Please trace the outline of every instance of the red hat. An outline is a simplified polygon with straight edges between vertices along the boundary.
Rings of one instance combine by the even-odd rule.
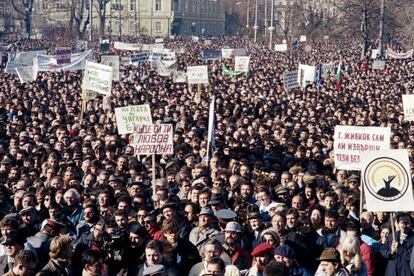
[[[251,255],[255,257],[257,257],[267,253],[273,254],[273,248],[267,243],[262,243],[255,247],[256,248],[252,251]]]
[[[54,219],[48,219],[46,223],[46,225],[47,225],[57,230],[65,229],[66,225]]]

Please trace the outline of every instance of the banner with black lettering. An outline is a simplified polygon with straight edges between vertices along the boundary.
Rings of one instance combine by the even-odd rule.
[[[143,105],[128,106],[115,108],[115,113],[117,125],[118,133],[120,135],[126,134],[133,133],[135,124],[152,124],[151,110],[149,104],[145,104]]]
[[[298,80],[298,71],[296,70],[294,71],[285,71],[283,74],[283,81],[286,92],[287,91],[300,87]]]
[[[161,154],[173,154],[173,124],[136,124],[134,130],[134,139],[135,155]]]

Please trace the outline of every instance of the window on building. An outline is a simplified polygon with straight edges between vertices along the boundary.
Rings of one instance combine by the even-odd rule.
[[[158,22],[155,22],[155,28],[156,32],[161,32],[162,30],[162,25],[160,21],[156,21]]]
[[[130,0],[130,11],[134,11],[135,9],[136,0]]]
[[[161,11],[162,7],[161,2],[161,0],[155,0],[155,11]]]
[[[45,10],[48,8],[47,2],[43,1],[42,4],[42,9]]]

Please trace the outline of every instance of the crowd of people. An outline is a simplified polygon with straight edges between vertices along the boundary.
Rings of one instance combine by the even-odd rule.
[[[0,273],[7,275],[192,275],[260,276],[289,275],[411,275],[414,271],[412,213],[397,213],[395,219],[395,240],[392,234],[390,214],[383,212],[367,212],[361,202],[360,172],[335,169],[333,132],[335,125],[386,126],[392,129],[391,148],[408,149],[410,161],[414,161],[414,124],[404,120],[401,95],[412,93],[414,86],[414,59],[387,60],[386,70],[371,70],[371,58],[361,59],[359,45],[354,41],[308,42],[295,51],[277,52],[239,37],[212,38],[208,46],[184,37],[164,40],[165,48],[184,48],[183,53],[177,54],[179,70],[186,71],[187,66],[208,64],[209,84],[202,86],[199,104],[194,101],[197,88],[160,75],[147,62],[136,65],[121,65],[121,81],[113,83],[109,109],[105,108],[101,96],[87,102],[82,114],[82,72],[40,72],[36,81],[21,84],[17,76],[0,71]],[[149,104],[154,123],[171,123],[174,127],[174,155],[155,156],[155,167],[150,156],[135,156],[132,135],[118,135],[114,107]],[[314,65],[325,63],[338,64],[342,59],[342,79],[338,85],[334,75],[327,76],[319,86],[314,83],[291,91],[284,90],[283,71],[297,69],[299,63]],[[202,56],[202,49],[220,49],[225,47],[244,48],[251,57],[250,71],[247,76],[230,76],[222,74],[222,65],[233,68],[233,59],[205,61]],[[14,41],[11,50],[20,51],[44,47],[54,53],[54,39]],[[215,95],[215,147],[207,158],[207,134],[210,99]],[[127,56],[132,53],[111,48],[107,54]],[[94,57],[99,60],[99,42],[95,46]],[[149,37],[141,37],[139,41],[152,42]],[[76,43],[66,41],[74,50]],[[151,179],[154,167],[156,180]]]

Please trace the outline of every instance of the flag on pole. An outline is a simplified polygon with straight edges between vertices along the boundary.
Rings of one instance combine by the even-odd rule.
[[[323,82],[322,73],[322,64],[318,64],[317,67],[317,72],[316,83],[317,87],[320,87],[321,86]]]
[[[209,161],[210,145],[212,149],[215,149],[216,145],[215,144],[215,118],[214,120],[215,114],[215,96],[213,96],[210,103],[209,110],[208,130],[208,135],[207,140],[208,138],[207,145],[207,162],[209,162]]]
[[[336,78],[336,89],[339,90],[341,86],[341,79],[342,63],[342,58],[340,58],[339,64],[337,69]]]

